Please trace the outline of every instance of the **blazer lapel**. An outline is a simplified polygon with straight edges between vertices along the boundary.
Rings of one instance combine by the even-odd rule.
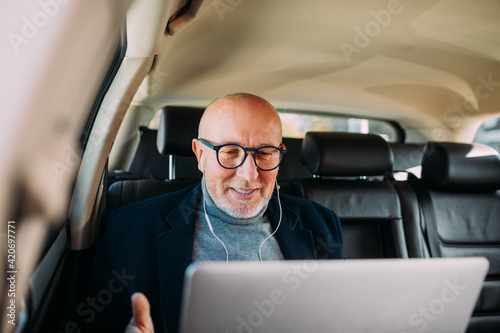
[[[161,312],[163,319],[163,327],[170,332],[174,332],[178,329],[172,325],[180,318],[179,307],[182,296],[182,290],[185,270],[192,261],[195,222],[197,217],[197,210],[201,202],[201,191],[198,185],[182,199],[179,203],[165,218],[165,222],[170,228],[158,236],[158,250],[159,266],[158,271],[159,277]],[[168,322],[170,326],[165,325]]]
[[[282,252],[285,259],[315,259],[317,258],[312,234],[310,230],[304,229],[298,215],[291,210],[287,205],[281,202],[282,214],[282,220],[277,232],[276,233],[276,238],[280,246]],[[279,218],[279,205],[278,200],[274,194],[269,203],[267,214],[273,228],[273,230],[278,226]]]

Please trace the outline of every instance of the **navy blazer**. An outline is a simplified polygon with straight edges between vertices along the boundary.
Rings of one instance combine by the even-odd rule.
[[[150,301],[155,332],[177,333],[178,329],[184,274],[187,267],[192,261],[195,223],[198,209],[203,201],[201,187],[199,184],[192,187],[129,205],[112,212],[107,220],[105,235],[97,251],[96,258],[91,274],[86,303],[81,303],[76,312],[81,322],[80,328],[96,332],[123,332],[131,317],[130,296],[137,291],[143,292]],[[343,259],[343,238],[339,219],[334,212],[314,202],[289,195],[280,194],[283,218],[281,225],[275,235],[285,259]],[[266,212],[274,230],[279,220],[279,207],[277,197],[273,194]]]

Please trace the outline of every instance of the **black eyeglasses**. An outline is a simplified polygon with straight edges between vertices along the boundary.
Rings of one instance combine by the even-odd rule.
[[[229,169],[233,169],[237,168],[243,164],[247,156],[247,152],[251,152],[256,166],[261,170],[266,171],[270,171],[275,169],[280,165],[282,158],[287,151],[284,149],[272,146],[265,146],[257,148],[246,148],[236,144],[226,144],[215,146],[211,144],[203,139],[199,138],[198,140],[208,147],[216,151],[217,161],[224,168]]]

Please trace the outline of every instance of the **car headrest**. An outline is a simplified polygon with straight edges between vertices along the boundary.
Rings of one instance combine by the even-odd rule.
[[[192,139],[198,137],[198,128],[201,117],[204,111],[203,108],[180,106],[165,106],[162,110],[160,122],[157,135],[157,147],[159,152],[165,155],[188,156],[193,156],[192,145]]]
[[[426,181],[435,189],[442,191],[477,192],[490,192],[500,189],[500,160],[498,152],[491,147],[481,144],[475,143],[471,144],[444,142],[430,142],[426,145],[422,165],[422,179]]]
[[[320,176],[340,176],[344,177],[357,176],[377,176],[392,171],[393,157],[392,152],[387,142],[380,136],[372,134],[338,133],[332,132],[307,132],[303,142],[301,154],[301,162],[306,165],[312,174]]]

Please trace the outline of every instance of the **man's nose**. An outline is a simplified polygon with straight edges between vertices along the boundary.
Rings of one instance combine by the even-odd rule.
[[[251,152],[247,152],[247,156],[244,162],[241,166],[237,168],[237,176],[250,181],[253,180],[257,179],[258,175],[259,175],[259,171],[255,163],[253,156]]]

